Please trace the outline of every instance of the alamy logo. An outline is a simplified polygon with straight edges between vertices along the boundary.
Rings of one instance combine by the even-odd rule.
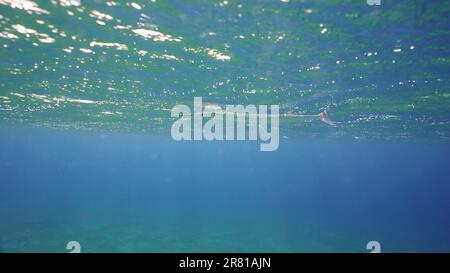
[[[259,105],[258,107],[254,105],[226,105],[224,108],[216,104],[204,104],[201,97],[194,97],[193,113],[189,106],[183,104],[174,106],[171,111],[171,117],[178,118],[173,124],[171,130],[171,135],[173,139],[177,141],[186,140],[205,140],[209,141],[216,140],[259,140],[264,142],[260,144],[260,151],[274,151],[278,149],[279,143],[279,105],[270,105],[270,114],[268,105]]]
[[[367,0],[367,4],[372,6],[377,5],[381,5],[381,0]]]

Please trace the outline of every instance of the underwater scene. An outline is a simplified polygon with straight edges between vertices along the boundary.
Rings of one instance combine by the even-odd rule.
[[[46,0],[0,0],[0,252],[156,252],[171,253],[376,252],[450,252],[450,1],[435,0]]]

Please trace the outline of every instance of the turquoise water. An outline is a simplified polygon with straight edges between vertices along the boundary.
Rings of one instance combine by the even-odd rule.
[[[0,252],[66,252],[67,241],[79,241],[84,252],[366,252],[367,241],[379,241],[383,251],[450,252],[449,218],[450,182],[449,176],[450,96],[449,88],[450,56],[450,3],[446,1],[384,1],[378,6],[369,6],[366,1],[278,1],[160,1],[0,0]],[[277,104],[282,112],[298,115],[280,119],[280,146],[276,152],[259,152],[259,143],[253,141],[177,142],[171,138],[171,108],[178,103],[192,105],[194,96],[202,96],[204,101],[222,104]],[[317,118],[303,119],[299,115],[317,115],[325,110],[337,127],[328,126]]]

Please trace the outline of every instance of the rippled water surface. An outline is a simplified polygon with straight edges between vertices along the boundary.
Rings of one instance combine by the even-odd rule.
[[[84,0],[0,0],[0,251],[64,252],[67,241],[78,240],[86,252],[112,252],[139,251],[188,252],[221,251],[230,252],[365,251],[367,241],[379,240],[384,251],[450,251],[449,221],[450,53],[450,1],[416,0],[381,1],[381,5],[368,5],[366,0],[190,0],[134,0],[130,1]],[[170,136],[172,106],[181,103],[191,105],[196,96],[207,102],[223,104],[278,104],[282,113],[294,114],[280,119],[280,148],[277,152],[261,153],[255,142],[175,142]],[[316,118],[304,119],[297,115],[316,115],[325,110],[337,127],[329,126]]]
[[[175,103],[192,103],[193,96],[203,96],[205,100],[222,103],[265,104],[281,104],[286,111],[315,114],[325,107],[331,107],[330,114],[341,126],[336,130],[329,130],[319,123],[285,119],[285,130],[303,134],[324,133],[328,135],[358,137],[411,137],[424,135],[441,138],[448,138],[450,97],[448,86],[449,75],[450,7],[448,1],[385,1],[379,6],[370,6],[364,1],[137,1],[96,1],[62,0],[56,1],[0,0],[1,56],[0,120],[7,123],[22,123],[43,126],[113,130],[164,131],[171,123],[169,111]]]

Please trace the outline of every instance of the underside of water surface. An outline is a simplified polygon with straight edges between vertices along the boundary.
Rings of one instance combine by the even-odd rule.
[[[385,252],[449,252],[450,147],[450,2],[418,0],[379,1],[381,5],[369,5],[367,0],[228,0],[147,0],[114,1],[52,0],[0,0],[0,252],[66,252],[67,241],[79,241],[83,252],[367,252],[366,242],[377,241]],[[260,141],[174,141],[170,135],[174,120],[170,110],[179,103],[193,107],[194,97],[201,97],[205,103],[224,105],[276,105],[280,107],[279,148],[272,152],[260,152]]]

